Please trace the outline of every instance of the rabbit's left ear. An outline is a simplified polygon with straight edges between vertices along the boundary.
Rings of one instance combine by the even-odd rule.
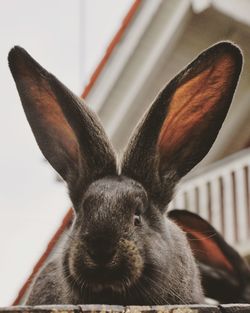
[[[141,182],[149,190],[156,203],[163,207],[168,203],[170,196],[166,191],[199,162],[207,153],[215,140],[228,111],[238,80],[242,65],[242,56],[239,48],[228,42],[221,42],[202,53],[164,88],[154,102],[137,129],[124,155],[122,173]]]
[[[8,59],[10,68],[18,90],[25,113],[40,149],[49,162],[68,184],[72,198],[78,198],[77,185],[81,191],[92,181],[107,175],[112,175],[116,174],[116,160],[115,155],[107,137],[98,119],[81,100],[76,96],[53,75],[47,71],[37,62],[21,47],[15,47],[10,51]]]
[[[250,302],[250,269],[245,261],[234,248],[230,246],[216,230],[208,222],[197,215],[188,211],[182,210],[173,210],[168,213],[168,217],[176,223],[186,234],[191,248],[198,264],[200,270],[205,296],[211,298],[215,299],[222,303],[245,302]]]

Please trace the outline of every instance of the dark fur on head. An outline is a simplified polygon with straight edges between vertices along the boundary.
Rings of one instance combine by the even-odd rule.
[[[27,117],[41,151],[55,169],[68,184],[70,197],[75,209],[75,219],[68,239],[65,243],[63,255],[46,265],[34,282],[27,304],[100,303],[129,305],[134,304],[144,305],[202,303],[204,299],[198,268],[184,232],[164,214],[171,199],[175,185],[182,177],[206,155],[215,139],[223,122],[231,102],[241,69],[242,58],[239,49],[230,43],[222,42],[205,51],[164,88],[138,126],[125,152],[119,171],[113,150],[98,119],[79,98],[74,95],[51,74],[42,68],[26,51],[19,47],[13,48],[9,55],[9,64]]]

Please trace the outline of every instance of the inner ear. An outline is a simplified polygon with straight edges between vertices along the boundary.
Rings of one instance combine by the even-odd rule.
[[[235,86],[239,73],[238,65],[235,58],[235,55],[230,52],[223,51],[220,56],[216,55],[209,58],[203,63],[201,61],[202,56],[187,70],[182,78],[181,83],[173,94],[169,104],[168,113],[161,129],[158,140],[158,147],[162,162],[169,165],[173,164],[178,164],[178,170],[182,176],[187,172],[206,155],[215,139],[228,111]]]
[[[186,233],[188,240],[196,260],[203,264],[205,264],[212,268],[220,269],[229,273],[233,273],[235,271],[235,267],[231,260],[230,250],[232,249],[224,240],[220,234],[215,230],[213,226],[203,219],[197,215],[188,211],[184,210],[174,210],[170,211],[168,215],[171,220],[175,221],[180,228]]]
[[[210,112],[220,99],[225,96],[225,92],[228,87],[228,77],[232,75],[233,64],[232,59],[228,56],[221,58],[214,64],[202,72],[179,87],[172,97],[170,104],[167,118],[165,120],[160,133],[158,144],[161,149],[168,148],[170,152],[173,144],[180,145],[186,138],[196,123],[202,122],[208,112]]]
[[[203,264],[206,264],[214,268],[225,270],[228,272],[234,272],[233,266],[223,253],[221,249],[218,245],[213,239],[214,236],[216,236],[216,233],[209,231],[204,230],[199,232],[192,229],[186,226],[180,225],[182,229],[186,232],[188,239],[189,243],[194,254],[196,259]]]
[[[53,89],[52,90],[51,82],[56,79],[36,62],[25,50],[20,47],[14,47],[9,54],[9,65],[17,87],[23,106],[26,116],[31,127],[37,142],[41,150],[45,157],[59,174],[66,180],[72,174],[76,175],[79,165],[79,145],[75,134],[72,128],[69,124],[64,114]]]

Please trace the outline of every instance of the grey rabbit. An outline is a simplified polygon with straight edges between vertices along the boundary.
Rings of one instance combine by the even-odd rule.
[[[242,67],[242,56],[239,48],[229,42],[220,42],[202,53],[163,88],[135,130],[119,164],[111,145],[96,115],[76,96],[52,75],[43,68],[22,48],[14,47],[9,54],[9,65],[19,93],[23,107],[37,142],[44,156],[67,183],[70,197],[76,213],[69,237],[64,244],[63,254],[56,257],[43,268],[34,281],[26,305],[55,304],[87,304],[151,305],[204,303],[204,296],[198,267],[185,234],[178,225],[166,215],[167,207],[172,197],[175,185],[186,174],[206,155],[215,140],[228,111]]]

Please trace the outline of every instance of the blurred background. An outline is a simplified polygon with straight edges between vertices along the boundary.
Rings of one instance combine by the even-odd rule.
[[[70,204],[64,184],[57,181],[55,173],[44,159],[37,146],[23,112],[17,92],[7,64],[8,51],[15,45],[23,46],[40,64],[53,73],[74,92],[86,98],[87,102],[99,115],[117,151],[121,152],[139,118],[166,82],[203,50],[220,40],[232,40],[242,48],[245,58],[244,70],[231,109],[215,144],[205,159],[178,186],[176,196],[170,207],[186,208],[196,212],[208,220],[242,253],[247,256],[250,250],[250,156],[249,152],[250,140],[250,89],[250,39],[250,4],[248,0],[87,0],[57,0],[51,1],[11,0],[2,0],[0,4],[0,22],[1,46],[0,55],[0,72],[2,103],[0,107],[1,124],[0,185],[0,305],[10,305],[29,276],[41,255],[46,251],[53,255],[54,246],[48,251],[47,244],[60,226]]]

